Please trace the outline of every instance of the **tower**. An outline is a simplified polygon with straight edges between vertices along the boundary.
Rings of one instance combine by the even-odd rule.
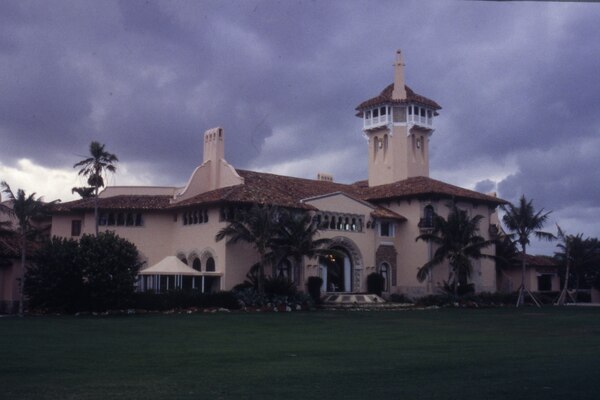
[[[441,108],[436,102],[414,92],[404,83],[404,64],[401,51],[397,50],[394,66],[394,82],[385,88],[378,96],[365,101],[356,108],[358,117],[363,118],[363,132],[368,140],[368,181],[370,187],[394,182],[417,176],[429,176],[429,140],[434,130],[433,119]]]

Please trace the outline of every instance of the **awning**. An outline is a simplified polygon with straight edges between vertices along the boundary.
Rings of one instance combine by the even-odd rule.
[[[171,275],[194,276],[201,276],[201,273],[188,266],[180,260],[175,256],[168,256],[156,264],[143,270],[139,271],[139,275]]]

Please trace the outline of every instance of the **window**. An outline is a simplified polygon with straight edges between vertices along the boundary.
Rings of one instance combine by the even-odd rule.
[[[538,281],[538,291],[551,291],[552,289],[552,279],[553,275],[551,274],[542,274],[537,277]]]
[[[143,225],[142,214],[140,213],[136,213],[135,216],[135,226],[141,226]]]
[[[433,227],[434,211],[433,206],[431,205],[427,205],[424,209],[424,227]]]
[[[122,213],[118,213],[117,216],[116,225],[119,226],[123,226],[125,223],[125,215]]]
[[[213,257],[209,257],[206,262],[206,271],[209,272],[215,272],[216,268],[215,267],[215,262]]]
[[[199,258],[197,257],[196,256],[193,260],[192,265],[193,269],[199,271],[201,271],[201,262]]]
[[[110,226],[114,226],[116,224],[116,220],[115,215],[114,213],[110,213],[108,214],[108,218],[107,225]]]
[[[71,236],[80,236],[81,234],[81,220],[72,220],[71,229]]]
[[[99,217],[99,219],[98,224],[101,226],[106,226],[108,222],[108,214],[104,213],[101,213]]]
[[[187,211],[182,214],[182,224],[185,225],[200,224],[208,222],[208,211],[205,209],[197,209],[199,210]],[[232,209],[226,208],[222,208],[220,211],[220,217],[221,221],[225,220],[230,221],[233,217],[233,213]]]
[[[394,235],[394,228],[393,223],[392,223],[388,221],[383,221],[379,223],[380,229],[380,236],[383,237],[393,237]]]
[[[127,213],[126,216],[126,226],[133,226],[134,224],[134,214],[132,213]]]

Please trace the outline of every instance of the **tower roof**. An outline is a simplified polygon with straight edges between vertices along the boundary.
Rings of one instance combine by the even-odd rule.
[[[393,99],[392,95],[394,88],[394,84],[392,83],[385,88],[379,95],[363,102],[356,107],[357,112],[358,110],[357,116],[362,117],[362,112],[364,109],[383,104],[402,104],[415,103],[438,110],[442,108],[438,103],[424,96],[415,93],[412,89],[405,85],[406,95],[406,99]]]

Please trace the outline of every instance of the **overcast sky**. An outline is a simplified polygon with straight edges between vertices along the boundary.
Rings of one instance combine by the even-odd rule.
[[[364,1],[25,1],[1,0],[0,5],[0,179],[50,199],[72,200],[71,187],[84,185],[71,166],[87,154],[90,141],[97,139],[120,158],[118,173],[109,179],[110,184],[183,185],[202,158],[202,132],[218,125],[226,130],[226,159],[236,167],[313,178],[321,171],[333,174],[336,181],[350,183],[367,177],[367,153],[359,119],[354,116],[356,104],[376,95],[393,80],[392,65],[396,49],[403,49],[407,84],[418,93],[436,100],[442,107],[431,142],[431,177],[481,191],[494,191],[511,202],[524,193],[538,207],[553,211],[549,231],[557,221],[567,232],[600,237],[600,27],[600,4],[548,2]],[[536,245],[535,251],[552,253],[553,245]]]

